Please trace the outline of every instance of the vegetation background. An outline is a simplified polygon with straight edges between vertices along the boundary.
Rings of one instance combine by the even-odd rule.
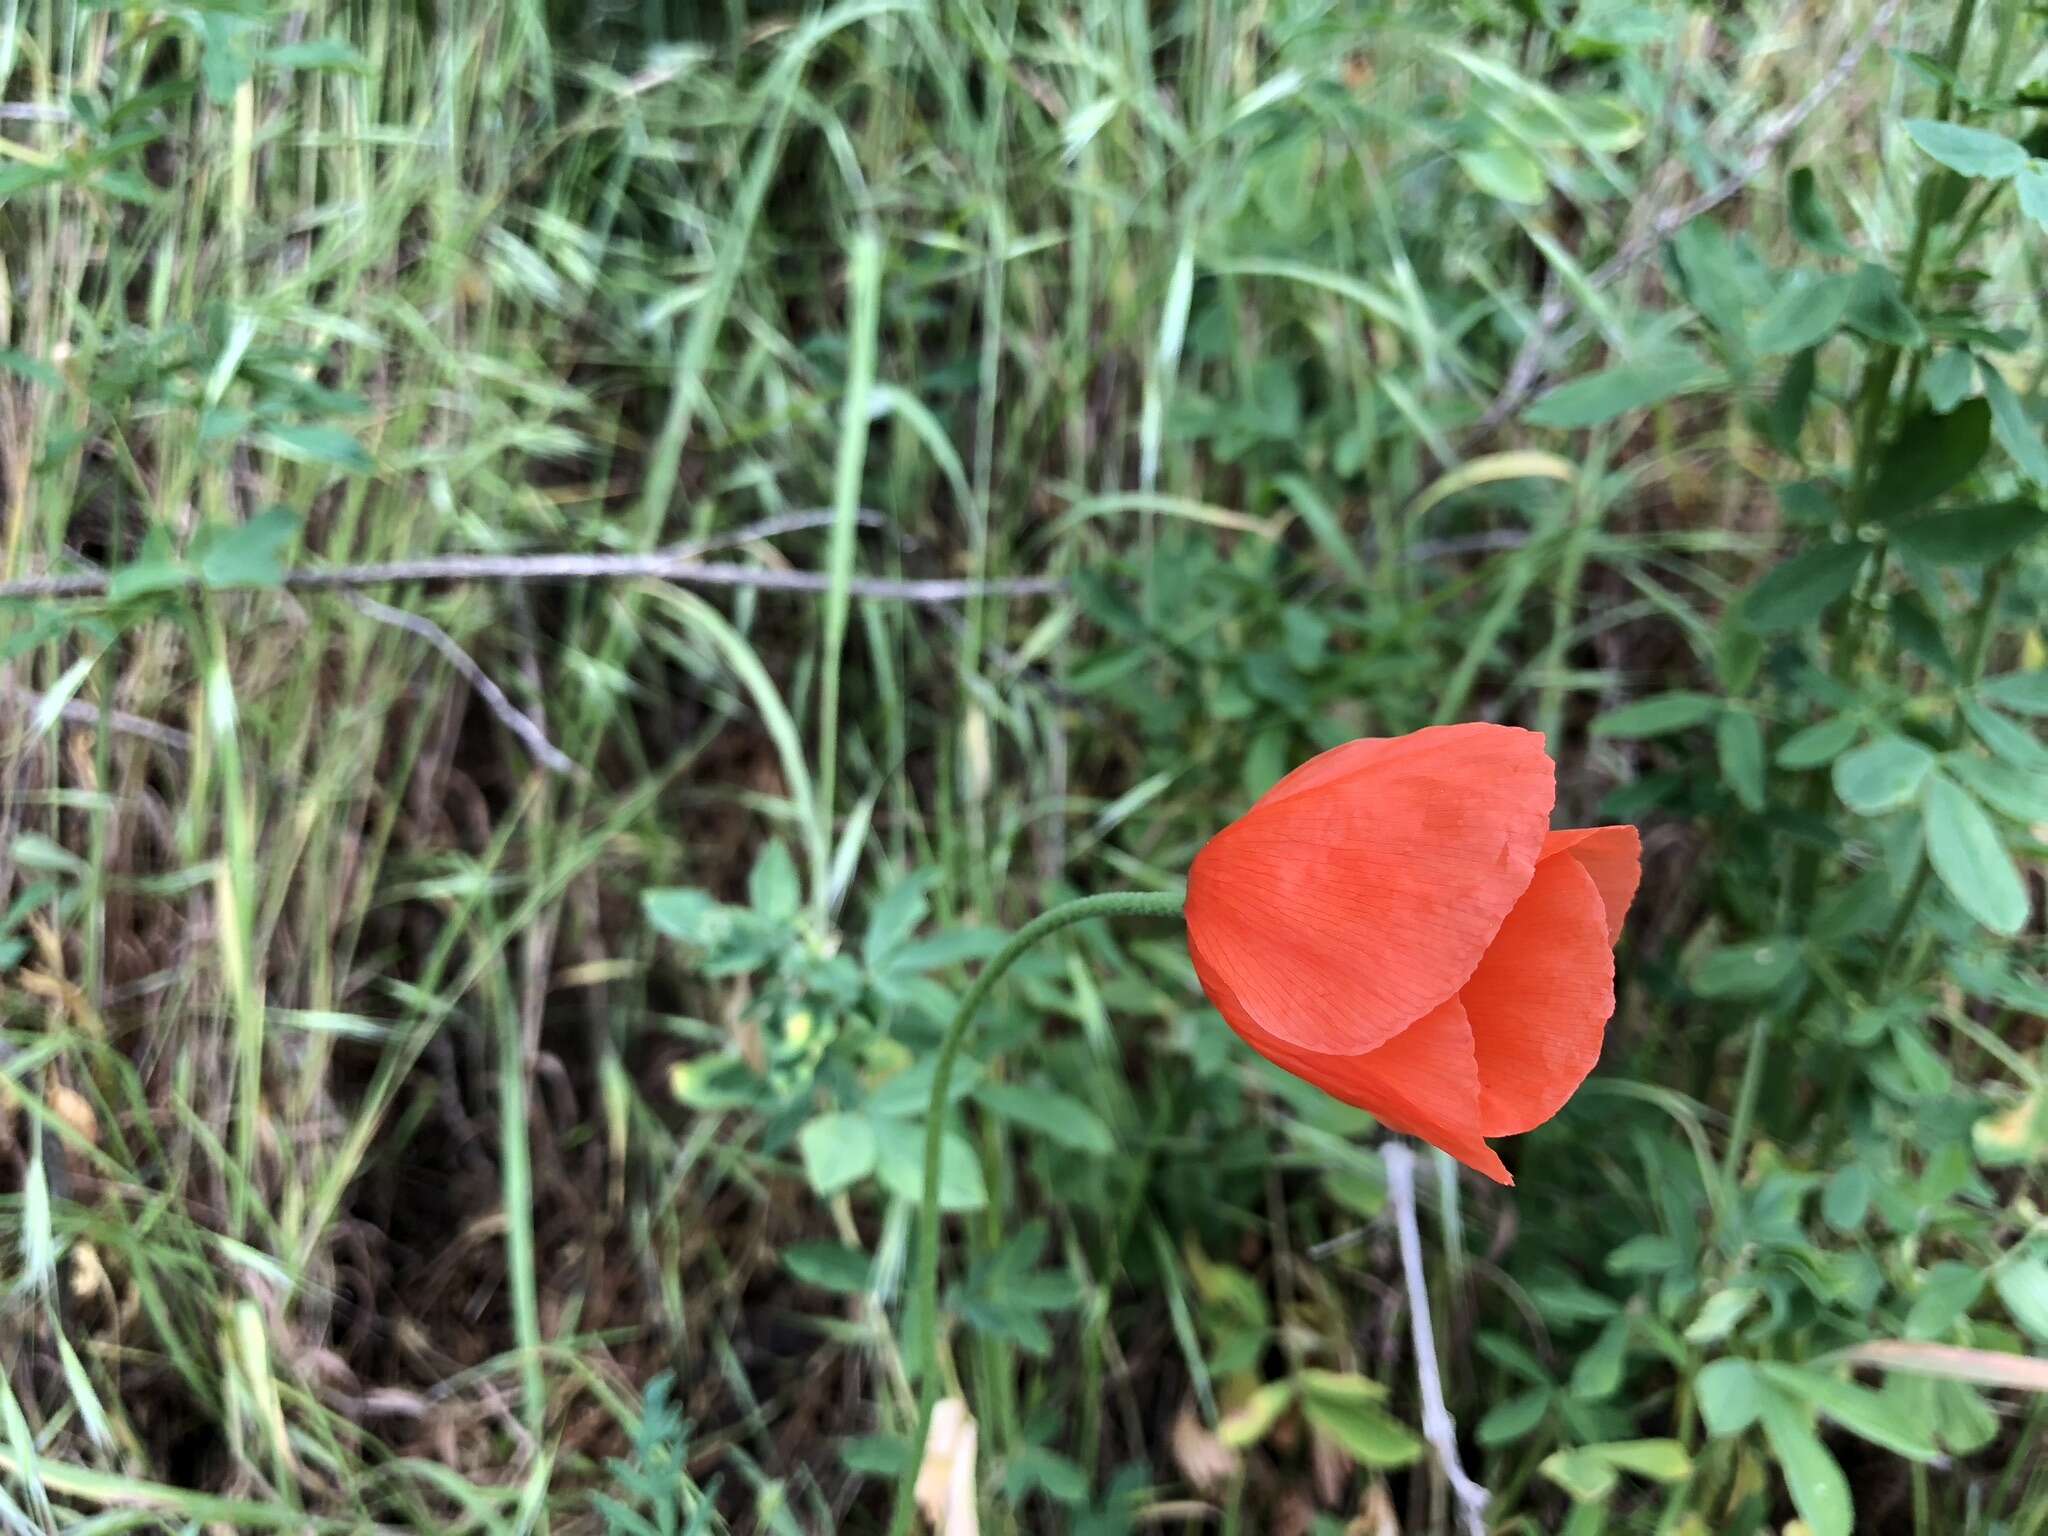
[[[1541,728],[1561,766],[1561,821],[1634,820],[1648,849],[1603,1068],[1555,1123],[1511,1146],[1512,1193],[1425,1164],[1423,1230],[1449,1394],[1494,1533],[2048,1532],[2048,1097],[2040,871],[2048,827],[2043,283],[2048,38],[2033,0],[1415,0],[847,0],[828,6],[548,0],[0,0],[0,476],[5,492],[0,720],[0,1525],[10,1531],[877,1532],[922,1370],[939,1369],[978,1427],[967,1497],[988,1532],[1439,1533],[1461,1517],[1423,1443],[1384,1170],[1369,1121],[1262,1067],[1201,1001],[1176,930],[1157,922],[1072,929],[1021,968],[972,1044],[945,1151],[944,1357],[922,1360],[902,1311],[932,1042],[991,939],[1066,893],[1172,887],[1201,841],[1297,759],[1344,739],[1475,717]]]

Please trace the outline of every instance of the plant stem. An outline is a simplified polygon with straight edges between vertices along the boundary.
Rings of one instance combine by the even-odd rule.
[[[935,1065],[925,1131],[923,1182],[919,1216],[917,1271],[909,1315],[922,1330],[924,1345],[917,1425],[899,1479],[890,1533],[901,1536],[908,1532],[915,1505],[914,1490],[939,1393],[938,1324],[939,1191],[944,1122],[952,1073],[975,1015],[1001,978],[1020,956],[1042,938],[1074,924],[1095,918],[1178,916],[1184,907],[1185,892],[1113,893],[1075,899],[1043,913],[1013,935],[980,972],[959,1005],[943,1037]]]

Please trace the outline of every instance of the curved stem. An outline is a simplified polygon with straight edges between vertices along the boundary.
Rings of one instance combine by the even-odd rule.
[[[924,1346],[917,1427],[899,1478],[890,1536],[906,1536],[915,1506],[914,1490],[939,1393],[938,1302],[939,1186],[944,1123],[952,1072],[975,1014],[1010,966],[1038,940],[1073,924],[1099,917],[1176,916],[1184,909],[1184,892],[1114,893],[1076,899],[1045,912],[1014,934],[980,972],[960,1003],[944,1035],[936,1061],[925,1130],[923,1180],[918,1229],[918,1266],[909,1315],[923,1331]]]

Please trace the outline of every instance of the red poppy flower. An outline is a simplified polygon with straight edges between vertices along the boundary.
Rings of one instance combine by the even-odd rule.
[[[1639,880],[1640,839],[1630,826],[1549,832],[1555,773],[1537,732],[1469,723],[1348,743],[1300,765],[1201,850],[1190,872],[1185,912],[1191,957],[1205,992],[1237,1034],[1274,1063],[1507,1185],[1513,1181],[1485,1138],[1525,1132],[1553,1117],[1593,1067],[1614,1005],[1612,949]]]

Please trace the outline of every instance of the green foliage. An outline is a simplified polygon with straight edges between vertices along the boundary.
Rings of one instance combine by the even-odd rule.
[[[921,1359],[904,1301],[937,1032],[1006,929],[1070,890],[1169,888],[1213,831],[1306,755],[1351,738],[1482,716],[1540,728],[1560,762],[1560,822],[1637,821],[1651,851],[1600,1073],[1550,1126],[1504,1144],[1518,1187],[1424,1189],[1451,1404],[1498,1531],[2036,1531],[2048,1494],[2028,1365],[2048,1341],[2040,895],[2048,796],[2040,242],[2048,188],[2029,8],[1908,4],[1783,141],[1756,142],[1834,68],[1819,15],[1651,5],[1029,5],[269,7],[208,4],[26,8],[0,34],[6,575],[104,575],[105,598],[8,600],[10,886],[0,924],[0,1248],[22,1260],[1,1319],[9,1524],[49,1530],[136,1512],[187,1528],[864,1532],[905,1456],[906,1394],[933,1373],[976,1417],[983,1528],[1131,1534],[1184,1514],[1244,1532],[1433,1507],[1371,1118],[1264,1067],[1201,1004],[1179,935],[1149,924],[1064,933],[999,989],[944,1113],[941,1358]],[[830,593],[455,584],[378,594],[432,619],[577,767],[545,774],[410,633],[284,579],[294,569],[449,552],[645,551],[686,543],[739,566],[824,572]],[[1062,593],[938,608],[851,598],[849,575],[1058,575]]]

